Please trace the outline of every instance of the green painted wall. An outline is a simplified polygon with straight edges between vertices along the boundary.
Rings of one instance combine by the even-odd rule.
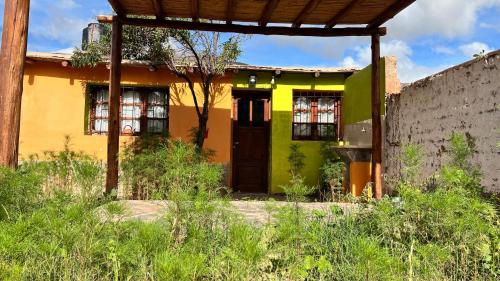
[[[346,79],[344,96],[343,101],[343,119],[344,125],[347,125],[359,122],[364,120],[371,119],[371,65],[356,73],[355,73]],[[385,115],[385,107],[384,103],[385,99],[385,59],[382,57],[380,67],[381,70],[380,79],[381,114]]]
[[[275,79],[275,85],[270,84],[272,73],[259,73],[243,71],[234,76],[233,87],[238,88],[248,88],[248,76],[251,74],[257,74],[257,84],[255,88],[272,89],[271,106],[272,104],[271,129],[270,166],[269,186],[271,193],[282,193],[280,186],[288,183],[290,178],[288,171],[289,167],[288,160],[290,146],[292,142],[301,144],[301,151],[306,155],[305,166],[302,173],[305,178],[307,183],[311,185],[317,185],[319,177],[319,169],[322,162],[322,158],[320,152],[321,141],[292,141],[292,125],[293,89],[324,90],[344,91],[345,74],[322,74],[319,78],[315,78],[310,74],[282,74],[280,78]]]

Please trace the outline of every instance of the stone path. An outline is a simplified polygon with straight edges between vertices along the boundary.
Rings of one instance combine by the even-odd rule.
[[[115,217],[114,220],[131,220],[136,219],[144,221],[153,221],[158,219],[163,216],[164,213],[168,211],[168,201],[162,201],[152,200],[148,201],[138,200],[123,200],[119,203],[122,203],[125,209],[125,213],[119,217]],[[269,201],[240,201],[230,201],[230,205],[239,213],[250,222],[259,224],[263,224],[267,222],[271,219],[267,207],[270,203]],[[355,204],[345,203],[322,203],[312,202],[310,203],[299,203],[300,207],[310,212],[315,210],[322,211],[327,211],[331,210],[332,206],[337,206],[341,208],[345,214],[352,211],[356,206]],[[274,207],[282,207],[292,203],[280,201],[276,201],[271,203]]]

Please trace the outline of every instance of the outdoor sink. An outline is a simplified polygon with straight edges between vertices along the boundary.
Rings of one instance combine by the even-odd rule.
[[[345,164],[345,168],[343,181],[344,191],[359,197],[362,193],[364,188],[369,181],[370,183],[370,174],[371,148],[364,146],[351,146],[340,146],[332,147],[332,150],[336,152]]]
[[[331,147],[340,157],[343,161],[348,162],[354,161],[357,162],[370,162],[371,156],[371,147],[353,146],[339,146],[335,147]]]

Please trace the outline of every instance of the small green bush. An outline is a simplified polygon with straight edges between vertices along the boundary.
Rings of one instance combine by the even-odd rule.
[[[29,212],[37,206],[42,199],[42,184],[43,180],[42,176],[27,169],[21,168],[17,171],[7,167],[0,166],[0,221],[14,219],[21,214]]]
[[[172,140],[162,137],[151,136],[144,138],[138,138],[125,149],[121,166],[124,177],[126,196],[136,199],[167,199],[179,190],[188,191],[192,193],[201,190],[210,190],[214,191],[222,187],[223,170],[220,165],[209,163],[206,155],[200,154],[195,145],[184,142],[180,140]]]
[[[101,162],[90,156],[81,152],[76,152],[71,149],[71,140],[69,136],[65,136],[64,149],[61,151],[50,151],[44,152],[42,156],[35,155],[31,155],[28,160],[22,163],[22,168],[34,171],[43,177],[44,181],[43,185],[45,193],[62,192],[69,193],[86,198],[98,197],[101,196],[104,190],[104,167]]]

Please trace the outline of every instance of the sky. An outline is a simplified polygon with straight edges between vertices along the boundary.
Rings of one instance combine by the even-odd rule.
[[[392,55],[398,57],[398,73],[402,82],[412,82],[468,60],[475,54],[500,49],[500,0],[417,0],[414,4],[385,24],[389,34],[381,39],[381,55]],[[322,38],[253,35],[243,43],[240,61],[249,64],[275,66],[333,67],[364,67],[370,63],[370,43],[368,37]],[[111,8],[106,0],[31,0],[28,51],[53,52],[71,52],[74,47],[80,45],[82,29],[90,22],[94,22],[97,15],[111,13]],[[0,1],[0,34],[2,29],[4,1]]]

